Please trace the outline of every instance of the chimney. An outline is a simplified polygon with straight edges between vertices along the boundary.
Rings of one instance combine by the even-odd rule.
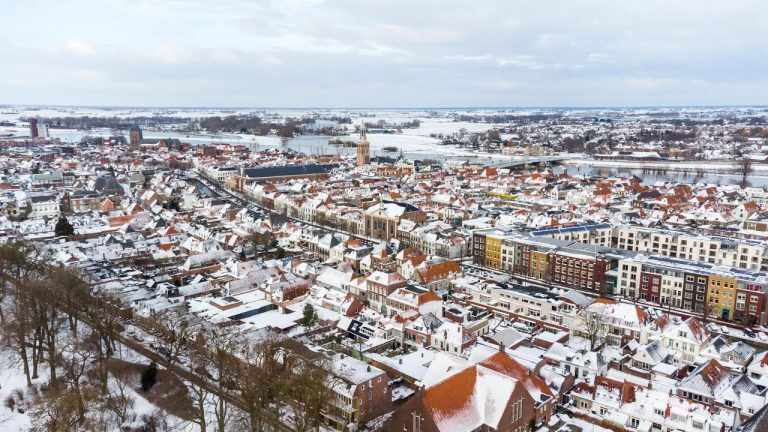
[[[403,363],[403,361],[401,357],[398,362],[398,363],[402,365]]]
[[[369,365],[367,365],[367,369],[366,367],[367,372],[371,372],[371,366]]]
[[[505,347],[503,342],[500,342],[499,345],[499,352],[505,353],[503,352],[505,352]]]

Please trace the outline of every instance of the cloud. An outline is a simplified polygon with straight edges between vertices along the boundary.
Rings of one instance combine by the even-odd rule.
[[[266,65],[273,66],[282,65],[283,63],[282,59],[275,55],[273,55],[269,54],[262,57],[261,58],[261,63]]]
[[[10,2],[0,16],[0,29],[8,34],[26,34],[0,45],[0,55],[15,67],[0,69],[0,103],[28,101],[73,104],[95,97],[108,106],[136,101],[147,104],[319,106],[540,105],[619,105],[707,103],[711,104],[764,102],[768,97],[764,71],[768,69],[767,27],[768,3],[758,0],[723,2],[719,0],[647,0],[626,5],[610,0],[527,2],[468,2],[464,0],[387,1],[374,4],[357,0],[314,1],[292,0],[154,0],[40,0],[36,2]],[[12,86],[10,82],[45,82],[50,88],[40,85]],[[78,34],[61,42],[61,34],[69,35],[74,27]],[[28,16],[35,16],[36,26],[28,26]]]
[[[488,54],[483,55],[453,55],[443,56],[444,60],[464,62],[489,62],[497,65],[501,67],[507,66],[511,66],[533,70],[554,69],[565,69],[563,68],[577,69],[583,66],[579,64],[574,64],[568,65],[560,63],[546,63],[537,61],[535,57],[528,55],[517,55],[509,57],[500,57]]]
[[[94,48],[87,43],[79,39],[70,39],[65,43],[68,49],[75,54],[83,56],[90,56],[96,53],[95,52]]]

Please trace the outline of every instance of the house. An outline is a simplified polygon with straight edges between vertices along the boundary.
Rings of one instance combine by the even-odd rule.
[[[672,355],[671,360],[672,364],[694,364],[702,349],[711,341],[711,332],[696,318],[692,317],[676,326],[673,326],[663,333],[661,337],[662,345],[670,351]]]
[[[554,394],[542,379],[525,368],[506,352],[500,351],[474,363],[448,354],[441,353],[436,355],[428,370],[417,394],[396,410],[389,425],[389,430],[415,432],[450,431],[454,432],[491,431],[520,432],[529,430],[532,425],[547,424],[557,402]]]
[[[390,201],[381,201],[380,203],[373,205],[366,209],[364,217],[365,234],[370,237],[387,240],[391,239],[396,237],[396,231],[401,219],[407,219],[418,223],[422,223],[426,221],[426,214],[422,211],[412,205]]]
[[[689,399],[707,404],[712,404],[715,400],[720,398],[722,393],[731,386],[733,379],[730,370],[722,365],[716,359],[711,359],[701,364],[680,381],[677,388],[677,395]]]
[[[60,205],[58,195],[54,193],[40,193],[29,196],[29,205],[31,210],[28,216],[31,218],[40,217],[60,217]]]
[[[423,286],[431,291],[440,292],[447,290],[450,284],[451,280],[462,277],[463,273],[461,267],[458,262],[451,260],[444,260],[444,261],[433,263],[427,261],[417,268],[415,273],[412,276],[415,282]]]
[[[399,288],[403,288],[407,285],[407,281],[397,272],[391,272],[375,271],[366,278],[367,284],[367,291],[366,298],[370,303],[373,309],[379,311],[386,311],[386,300],[389,295]]]
[[[656,366],[665,362],[669,354],[666,348],[657,340],[639,347],[632,356],[632,366],[637,369],[647,372],[649,372],[656,367]]]
[[[398,289],[391,293],[385,300],[386,311],[389,316],[393,316],[408,310],[414,310],[423,315],[428,313],[432,313],[437,316],[442,316],[442,298],[435,293],[416,286],[408,286]]]
[[[331,376],[329,386],[333,393],[328,402],[329,408],[324,412],[325,420],[325,425],[340,431],[346,430],[349,423],[364,424],[392,410],[391,391],[389,383],[389,378],[383,370],[344,354],[337,353],[331,357]]]

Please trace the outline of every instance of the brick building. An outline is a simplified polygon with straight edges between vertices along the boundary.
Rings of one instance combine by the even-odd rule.
[[[440,354],[432,364],[444,364],[446,372],[437,377],[430,377],[428,371],[424,386],[412,397],[395,411],[388,430],[414,432],[451,431],[455,432],[490,431],[520,432],[531,430],[531,425],[547,424],[558,400],[552,391],[541,378],[524,367],[507,353],[500,351],[476,363],[450,357],[444,358],[448,354]]]

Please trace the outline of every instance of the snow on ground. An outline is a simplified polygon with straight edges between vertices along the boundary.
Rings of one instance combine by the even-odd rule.
[[[0,350],[0,431],[26,431],[31,430],[31,419],[27,411],[32,398],[29,394],[21,363],[17,361],[15,353],[4,350]],[[126,393],[133,401],[133,410],[137,423],[143,415],[149,415],[159,409],[144,398],[136,391],[131,388],[127,388]],[[134,363],[146,364],[150,363],[145,357],[126,347],[120,345],[114,357]],[[200,427],[163,412],[162,416],[169,424],[173,424],[179,432],[193,432],[198,431]],[[49,371],[45,364],[41,364],[39,368],[39,378],[32,380],[35,386],[45,385],[49,378]],[[12,395],[16,395],[16,408],[22,408],[25,412],[21,413],[16,410],[12,410],[5,406],[5,401]],[[116,388],[115,378],[111,378],[109,384],[110,388]],[[18,393],[23,395],[24,403],[19,403]]]
[[[31,420],[27,413],[20,413],[5,406],[5,402],[9,396],[17,390],[21,390],[24,394],[26,400],[26,380],[19,362],[14,361],[15,356],[9,352],[4,350],[0,352],[0,404],[0,430],[6,431],[23,431],[31,428]],[[43,378],[39,378],[33,382],[39,384],[44,382]],[[41,376],[47,376],[46,370]]]
[[[434,119],[422,119],[418,129],[408,129],[403,131],[417,135],[421,135],[428,136],[434,134],[450,135],[463,129],[470,133],[479,133],[486,132],[491,129],[500,127],[501,126],[487,123],[459,122],[450,121],[446,120],[442,121]]]

